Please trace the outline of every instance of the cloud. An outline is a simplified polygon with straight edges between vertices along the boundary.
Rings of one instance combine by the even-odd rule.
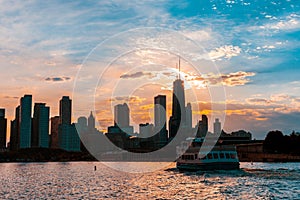
[[[239,72],[230,73],[226,75],[226,74],[221,75],[222,79],[222,83],[227,86],[233,86],[244,85],[250,82],[250,80],[246,78],[250,76],[255,76],[255,74],[254,72],[250,72],[238,71]]]
[[[295,102],[299,102],[300,104],[300,98],[296,98],[292,100]]]
[[[44,79],[45,81],[54,82],[63,82],[71,80],[71,77],[48,77]]]
[[[183,34],[187,37],[198,42],[208,41],[212,39],[212,34],[213,34],[211,29],[207,29],[205,30],[188,31],[183,31]]]
[[[40,100],[50,103],[51,109],[57,107],[57,102],[61,95],[71,94],[73,85],[70,77],[75,77],[77,70],[74,66],[78,65],[93,48],[102,41],[114,35],[132,28],[147,27],[160,27],[178,31],[198,43],[203,49],[207,49],[211,58],[218,61],[222,67],[221,77],[215,74],[194,75],[186,76],[182,71],[184,77],[198,88],[202,88],[209,84],[231,86],[245,85],[251,81],[249,77],[256,75],[253,71],[260,72],[266,69],[272,73],[267,74],[257,73],[257,83],[246,87],[225,88],[233,99],[242,99],[241,101],[252,95],[253,91],[263,93],[268,90],[279,93],[289,90],[289,99],[279,95],[249,100],[232,108],[232,114],[251,113],[247,111],[237,111],[244,108],[257,109],[272,109],[276,107],[278,111],[298,109],[300,100],[290,95],[299,93],[299,84],[295,83],[292,87],[282,86],[285,77],[295,73],[298,62],[298,34],[289,34],[293,31],[297,32],[300,26],[299,16],[291,13],[299,13],[299,7],[294,1],[288,1],[275,7],[271,6],[272,1],[263,1],[256,4],[233,1],[214,3],[213,8],[210,2],[198,4],[191,1],[170,2],[164,1],[126,1],[114,0],[94,2],[88,1],[83,3],[73,2],[61,3],[57,1],[50,1],[42,4],[35,1],[22,1],[16,2],[4,1],[0,2],[0,41],[0,60],[2,64],[0,68],[5,72],[0,75],[1,83],[0,89],[3,94],[18,98],[10,100],[3,98],[1,105],[13,101],[7,108],[13,111],[16,105],[15,101],[26,92],[30,92],[37,98],[45,98]],[[144,78],[152,78],[152,74],[145,72],[123,74],[121,78],[140,81]],[[163,76],[155,76],[160,79],[169,77],[170,89],[176,73],[164,72]],[[61,83],[65,84],[63,88],[53,89],[51,82]],[[185,52],[194,53],[191,57],[195,58],[200,53],[187,47]],[[149,40],[151,44],[159,46],[161,39],[157,37],[155,41]],[[233,120],[232,124],[241,124],[240,114]],[[236,12],[227,12],[233,9],[243,10],[237,18]],[[289,73],[275,73],[273,71],[291,69]],[[261,116],[251,112],[259,119],[267,119],[260,110]],[[113,101],[125,101],[126,97],[118,97]],[[56,76],[54,74],[66,74],[68,77]],[[141,66],[134,61],[130,64],[134,66]],[[30,78],[34,74],[39,74],[38,78]],[[131,98],[131,101],[142,101],[137,98]],[[144,38],[141,42],[146,43],[149,38]],[[135,35],[131,35],[134,40],[139,39]],[[169,39],[176,42],[176,36]],[[116,48],[123,48],[117,42]],[[110,96],[105,96],[105,101],[109,104],[107,100]],[[147,58],[150,52],[144,52]],[[119,79],[121,74],[119,73],[115,78]],[[292,77],[289,81],[298,80]],[[197,8],[203,8],[200,13]],[[159,60],[165,59],[160,55]],[[254,25],[256,29],[250,30]],[[280,34],[285,32],[290,35]],[[104,105],[103,110],[108,109]],[[271,81],[274,87],[270,86]],[[256,47],[261,47],[257,51]],[[283,64],[280,68],[278,64]],[[287,108],[282,104],[286,104]]]
[[[214,60],[220,60],[221,58],[225,58],[229,59],[235,56],[238,56],[241,52],[242,51],[240,47],[238,46],[229,45],[225,45],[217,48],[213,50],[208,53],[209,57]]]
[[[10,99],[19,99],[21,97],[13,96],[6,96],[8,95],[4,96],[1,98]]]
[[[290,103],[295,102],[297,102],[298,97],[293,97],[289,95],[282,93],[278,94],[269,95],[271,96],[268,98],[248,98],[247,97],[246,102],[250,104],[261,105],[279,105],[283,106],[290,105]]]
[[[108,100],[114,102],[118,101],[116,102],[120,102],[124,103],[122,102],[136,103],[140,103],[144,101],[145,100],[146,100],[145,98],[141,98],[138,96],[116,96],[118,97],[113,97]]]
[[[277,48],[273,45],[265,45],[261,48],[266,49],[274,49]]]
[[[290,96],[286,94],[273,94],[275,95],[271,95],[270,100],[273,102],[278,102],[276,103],[280,102],[290,101],[288,100],[290,100]]]
[[[254,72],[250,72],[238,71],[239,72],[234,72],[227,74],[223,74],[219,75],[215,74],[204,74],[200,76],[191,76],[187,77],[187,80],[190,81],[196,81],[196,83],[201,84],[203,87],[203,84],[206,84],[211,86],[216,85],[220,85],[231,86],[229,87],[244,85],[250,82],[250,80],[246,77],[255,76],[255,74]]]
[[[246,102],[251,104],[258,105],[266,105],[271,103],[273,101],[263,98],[249,98],[245,100],[247,101]]]
[[[299,19],[296,19],[290,16],[285,20],[282,20],[276,23],[270,24],[265,25],[267,26],[262,27],[263,29],[267,29],[284,30],[292,30],[300,28],[300,24]]]
[[[137,73],[128,74],[124,74],[120,76],[120,78],[127,79],[134,79],[138,78],[147,77],[151,78],[155,76],[150,72],[135,72]]]
[[[253,26],[248,27],[247,29],[250,31],[257,31],[261,30],[270,31],[275,31],[276,34],[279,31],[292,31],[300,28],[300,16],[296,14],[293,13],[286,16],[280,17],[279,19],[275,18],[273,18],[272,22],[268,22],[261,25]]]
[[[248,98],[245,100],[247,104],[255,106],[260,106],[267,111],[272,112],[284,113],[286,114],[294,112],[298,112],[300,108],[300,98],[295,96],[291,96],[283,93],[281,94],[274,94],[269,96],[271,97],[261,98]]]

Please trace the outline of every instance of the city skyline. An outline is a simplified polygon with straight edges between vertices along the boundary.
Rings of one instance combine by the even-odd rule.
[[[46,106],[46,103],[34,103],[33,115],[30,118],[30,130],[31,130],[29,138],[23,146],[21,146],[22,139],[20,129],[16,129],[19,140],[19,148],[36,148],[40,147],[45,148],[61,148],[59,144],[53,145],[53,140],[51,144],[49,139],[55,137],[59,140],[58,137],[61,125],[71,125],[73,131],[67,135],[73,134],[77,135],[78,132],[85,133],[85,131],[90,131],[92,132],[97,131],[95,123],[95,118],[91,110],[89,117],[79,116],[76,121],[71,119],[72,105],[72,100],[67,96],[62,96],[62,98],[59,102],[60,108],[60,116],[49,117],[50,107]],[[150,137],[154,134],[159,133],[159,140],[166,141],[174,137],[170,134],[170,126],[173,124],[169,124],[167,131],[166,122],[163,126],[163,121],[166,120],[166,112],[160,110],[165,108],[166,102],[166,96],[159,94],[154,97],[154,105],[153,107],[155,115],[153,123],[147,122],[139,124],[139,131],[135,130],[133,126],[131,126],[129,118],[130,118],[130,109],[126,103],[118,104],[114,107],[114,119],[110,124],[124,128],[124,132],[130,135],[135,135],[137,134],[144,138]],[[190,120],[192,118],[187,116],[192,114],[191,104],[187,102],[187,106],[183,106],[185,113],[185,119],[183,126],[189,128],[186,130],[193,128],[198,129],[195,137],[204,137],[209,131],[208,117],[206,115],[202,115],[202,119],[196,122],[194,127]],[[16,113],[15,120],[10,121],[13,123],[16,119],[20,125],[22,120],[18,117],[24,115],[20,109],[25,101],[26,107],[25,117],[33,111],[27,108],[32,107],[32,95],[25,94],[24,96],[20,98],[20,105],[16,107]],[[214,130],[209,133],[220,134],[223,130],[219,118],[215,118],[211,124],[213,124],[210,130]],[[2,133],[5,126],[8,128],[5,116],[5,108],[0,108],[0,120],[5,121],[4,126],[1,126]],[[8,143],[12,138],[11,133],[15,132],[11,127],[10,126],[10,131],[5,132],[6,135],[11,137],[5,141]],[[178,92],[176,82],[180,81],[180,85],[184,86],[180,79],[176,79],[174,82],[174,94]],[[174,106],[174,113],[176,113],[176,105],[179,104],[177,98],[174,98],[175,101]],[[78,122],[76,127],[77,131],[75,131],[74,123]],[[151,131],[146,135],[142,134],[146,131]],[[166,140],[162,138],[164,133],[166,134]],[[106,133],[109,133],[109,128],[111,127],[105,127],[108,128]],[[147,130],[149,126],[153,126],[151,129]],[[23,138],[28,135],[23,133]],[[173,119],[170,117],[170,123]],[[184,97],[184,93],[180,96]],[[181,108],[179,112],[183,112]],[[104,132],[97,132],[102,134]],[[23,100],[27,98],[29,100]],[[156,105],[160,105],[157,108]],[[125,119],[121,118],[125,116]],[[67,129],[63,126],[63,129]]]
[[[299,75],[299,39],[298,34],[300,27],[299,6],[296,1],[271,2],[266,0],[257,2],[223,1],[192,2],[188,1],[170,2],[157,2],[155,6],[152,1],[142,4],[135,2],[108,2],[62,3],[58,1],[47,2],[43,5],[37,2],[1,2],[1,25],[3,29],[0,37],[2,41],[0,54],[1,66],[1,84],[0,107],[6,108],[6,117],[9,122],[14,118],[15,108],[23,94],[32,94],[37,102],[45,102],[51,107],[50,116],[54,116],[60,110],[56,100],[64,95],[71,96],[77,73],[86,57],[95,46],[112,36],[131,29],[147,27],[157,27],[174,30],[201,45],[218,68],[222,77],[222,81],[217,80],[214,75],[206,71],[201,71],[201,75],[190,74],[186,63],[183,63],[182,74],[189,83],[205,93],[202,89],[204,80],[213,85],[223,83],[226,93],[227,116],[224,125],[224,129],[230,131],[246,129],[252,132],[255,138],[262,139],[270,129],[280,129],[287,133],[299,130],[300,98]],[[134,79],[139,81],[161,77],[173,83],[175,71],[162,71],[158,75],[150,70],[142,71],[116,73],[122,66],[129,63],[124,58],[108,79]],[[146,111],[140,114],[135,111],[143,106],[148,109],[152,102],[153,94],[140,93],[132,96],[131,102],[134,103],[132,112],[137,116],[134,120],[136,124],[143,123],[151,118],[141,119],[142,115],[148,115]],[[209,96],[205,95],[198,103],[201,111],[194,120],[200,119],[202,114],[208,114],[212,113]],[[97,105],[95,115],[104,116],[101,122],[106,127],[111,121],[110,112]],[[149,54],[155,61],[164,61],[164,56],[160,55],[155,56],[150,52],[140,50],[135,55],[146,63]],[[138,35],[133,46],[148,41],[143,37]],[[167,59],[164,64],[174,68],[175,63]],[[157,37],[153,42],[153,47],[157,46],[161,38]],[[153,87],[153,93],[160,93],[161,87]],[[137,60],[129,64],[137,66],[142,66]],[[111,96],[106,96],[104,100],[111,104]],[[170,102],[170,91],[166,91],[167,101]],[[88,11],[82,13],[82,6]],[[100,69],[106,67],[99,64]],[[202,7],[201,12],[196,9]],[[92,17],[87,13],[94,13]],[[37,17],[31,14],[38,13]],[[191,54],[195,53],[190,48]]]
[[[112,0],[66,1],[62,0],[40,1],[5,0],[0,2],[0,165],[0,199],[205,199],[300,199],[300,52],[300,0],[129,0]]]

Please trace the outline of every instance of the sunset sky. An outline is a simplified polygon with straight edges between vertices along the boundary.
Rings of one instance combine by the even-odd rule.
[[[14,111],[19,102],[20,97],[25,94],[33,94],[33,102],[46,102],[51,108],[51,116],[58,115],[58,103],[63,95],[72,96],[77,73],[84,72],[83,67],[96,66],[100,70],[92,74],[102,78],[97,88],[92,88],[95,94],[97,117],[101,126],[112,125],[111,104],[124,102],[124,98],[130,102],[133,122],[138,123],[151,121],[153,97],[160,93],[168,95],[168,105],[170,109],[170,89],[177,75],[176,65],[178,58],[176,54],[164,51],[138,48],[142,45],[153,48],[172,41],[179,46],[187,38],[202,48],[201,52],[187,46],[182,47],[182,70],[181,75],[185,78],[187,102],[193,102],[194,118],[194,125],[201,114],[211,114],[211,104],[226,104],[226,116],[224,128],[227,132],[243,129],[252,132],[254,138],[263,139],[269,130],[278,129],[289,135],[293,130],[300,131],[300,7],[298,0],[238,0],[192,1],[188,0],[168,1],[155,0],[143,1],[125,1],[121,0],[109,1],[0,1],[0,92],[0,107],[6,108],[6,116],[10,121],[14,116]],[[223,86],[225,90],[225,102],[210,102],[210,88]],[[149,84],[134,89],[129,98],[122,94],[124,87],[131,88],[148,80]],[[89,110],[80,110],[79,105],[74,113],[89,116]],[[135,50],[117,58],[118,53],[123,51],[127,48]],[[200,65],[196,66],[200,73],[190,66],[191,62],[197,62],[201,60]],[[112,88],[120,95],[110,95]],[[104,45],[110,45],[110,51],[105,51]],[[109,70],[104,63],[110,61]],[[74,114],[74,122],[78,116]],[[150,85],[154,81],[157,85]],[[148,33],[147,28],[152,27]],[[199,104],[199,110],[195,109]]]

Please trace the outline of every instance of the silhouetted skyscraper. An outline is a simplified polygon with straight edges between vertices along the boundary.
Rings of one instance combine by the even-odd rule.
[[[19,147],[20,136],[19,133],[19,122],[20,106],[17,106],[15,110],[15,119],[11,121],[10,138],[10,150],[14,151],[18,149]]]
[[[90,115],[88,118],[88,130],[93,130],[91,131],[95,130],[95,119],[92,113],[92,112],[91,110]]]
[[[154,113],[155,117],[154,121],[155,129],[155,134],[159,133],[159,141],[165,143],[166,143],[168,138],[167,134],[166,125],[166,96],[164,95],[159,95],[155,97],[154,98]]]
[[[166,96],[164,95],[159,95],[155,97],[154,98],[154,110],[155,114],[154,125],[157,127],[165,127],[166,125]]]
[[[76,152],[81,150],[80,147],[80,139],[76,128],[74,123],[72,124],[60,124],[59,127],[59,147],[67,151],[71,151]]]
[[[90,142],[89,138],[90,138],[88,134],[92,132],[90,131],[88,131],[88,119],[84,116],[82,116],[77,119],[77,123],[75,125],[77,132],[80,135],[81,143],[80,145],[81,151],[86,152],[87,152],[87,150],[85,146],[83,141],[85,141],[85,143],[89,143]]]
[[[68,151],[80,151],[80,139],[76,129],[75,124],[71,124],[72,103],[72,100],[67,96],[63,96],[61,100],[60,101],[60,123],[58,129],[58,143],[60,148],[65,150]]]
[[[185,102],[184,81],[181,80],[179,75],[178,79],[173,82],[173,89],[172,108],[172,115],[170,118],[169,124],[170,134],[170,138],[174,138],[175,137],[180,126],[184,126],[186,125],[186,121]],[[179,68],[180,66],[180,60],[179,62]]]
[[[153,124],[145,123],[147,124],[139,124],[139,134],[140,134],[139,136],[144,138],[148,138],[152,136],[153,134]]]
[[[7,128],[7,119],[5,117],[5,109],[0,109],[0,149],[2,149],[6,148],[6,144]]]
[[[218,118],[216,118],[214,124],[214,134],[221,134],[221,124]]]
[[[87,127],[88,121],[87,123],[87,118],[83,116],[79,117],[77,120],[77,124],[82,127]]]
[[[51,138],[50,147],[55,149],[59,148],[58,137],[59,139],[58,133],[60,121],[60,117],[59,116],[55,116],[51,118]]]
[[[31,147],[36,147],[49,148],[49,107],[47,107],[45,103],[35,103],[34,108],[34,113],[32,121],[32,132],[31,143]]]
[[[71,117],[72,111],[71,113],[72,105],[72,100],[67,96],[63,96],[61,100],[60,101],[60,109],[59,113],[60,119],[60,124],[71,124]]]
[[[187,103],[186,110],[186,125],[188,129],[192,129],[192,108],[190,103]]]
[[[185,123],[185,102],[184,84],[184,83],[185,82],[180,79],[178,79],[174,81],[173,86],[173,99],[172,112],[172,116],[176,119],[182,120],[180,121],[183,123]]]
[[[130,122],[129,113],[129,108],[127,104],[125,103],[123,104],[119,104],[114,107],[114,126],[117,126],[121,128],[125,127],[129,127]]]
[[[30,148],[31,146],[31,120],[32,102],[32,95],[23,95],[25,96],[21,98],[20,103],[20,109],[19,122],[20,130],[19,128],[20,142],[20,148]]]
[[[201,137],[205,137],[208,131],[208,119],[206,115],[202,115],[202,119],[200,122],[199,120],[197,133],[196,137],[201,138]]]
[[[76,128],[79,134],[81,134],[86,133],[88,126],[88,121],[86,117],[82,116],[77,119]]]

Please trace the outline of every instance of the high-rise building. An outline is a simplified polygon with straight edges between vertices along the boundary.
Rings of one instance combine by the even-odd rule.
[[[185,101],[184,82],[180,78],[180,76],[178,76],[178,79],[173,82],[173,88],[172,107],[172,116],[170,117],[169,126],[170,134],[170,138],[174,138],[176,135],[181,125],[181,127],[184,127],[186,124],[186,120]],[[180,60],[179,62],[179,69],[180,67]]]
[[[81,143],[80,145],[81,151],[86,152],[87,152],[87,150],[85,146],[87,144],[89,144],[90,140],[90,133],[93,131],[88,131],[88,121],[86,117],[84,116],[82,116],[77,119],[77,123],[75,123],[75,126],[78,134],[80,135]]]
[[[127,104],[125,103],[123,104],[119,104],[114,107],[114,126],[117,126],[121,128],[125,127],[129,127],[130,121],[129,115],[130,116],[129,112],[129,108]]]
[[[77,124],[82,127],[85,128],[87,127],[88,123],[87,118],[83,116],[79,117],[77,120]]]
[[[72,100],[67,96],[63,96],[61,100],[60,101],[60,108],[59,112],[60,120],[60,124],[71,124],[71,116],[72,112],[71,114],[72,106]]]
[[[5,109],[0,109],[0,149],[4,149],[6,148],[6,144],[7,128],[7,119],[5,117]]]
[[[35,103],[34,108],[34,113],[32,121],[32,132],[31,143],[31,147],[36,147],[49,148],[49,110],[50,108],[44,103]]]
[[[19,125],[19,129],[20,143],[19,147],[22,148],[30,148],[31,146],[31,120],[32,102],[32,95],[23,95],[25,96],[21,98],[20,103]]]
[[[154,120],[155,130],[155,134],[159,133],[159,141],[163,143],[166,143],[168,139],[166,125],[166,96],[164,95],[159,95],[155,97],[154,98]]]
[[[202,119],[203,120],[199,121],[198,126],[197,133],[196,137],[201,138],[201,137],[205,137],[208,132],[208,119],[206,115],[202,115]]]
[[[72,100],[67,96],[63,96],[61,100],[60,101],[60,117],[59,115],[60,123],[58,129],[58,140],[59,148],[63,149],[67,151],[80,151],[80,139],[78,133],[76,129],[75,124],[71,124],[72,103]]]
[[[139,136],[143,138],[148,138],[152,136],[153,132],[153,124],[145,123],[147,124],[139,124]]]
[[[184,81],[180,80],[182,79],[178,79],[174,81],[173,86],[173,98],[172,113],[172,117],[173,115],[174,119],[178,119],[181,120],[182,123],[185,123],[185,100],[184,85]]]
[[[88,128],[88,121],[86,117],[82,116],[77,119],[76,128],[79,134],[81,134],[86,133],[86,132]]]
[[[50,147],[55,149],[59,148],[58,137],[59,139],[58,133],[60,121],[60,117],[59,116],[55,116],[50,119],[51,123],[51,132]]]
[[[155,113],[154,125],[157,127],[162,127],[160,128],[166,127],[166,96],[164,95],[159,95],[155,97],[154,98],[154,115]]]
[[[74,123],[70,125],[68,124],[60,124],[59,127],[59,147],[64,150],[68,151],[77,152],[81,150],[80,147],[81,146],[80,139],[78,134]]]
[[[18,150],[19,146],[20,137],[19,132],[19,118],[20,110],[20,106],[17,106],[15,110],[15,119],[11,121],[10,138],[10,150],[14,151]]]
[[[191,104],[189,103],[187,103],[186,110],[186,126],[188,129],[192,129],[192,111]]]
[[[92,113],[92,112],[91,110],[90,115],[88,118],[88,130],[90,131],[94,131],[95,129],[95,118]]]
[[[221,134],[221,123],[218,118],[216,118],[214,124],[214,134]]]

